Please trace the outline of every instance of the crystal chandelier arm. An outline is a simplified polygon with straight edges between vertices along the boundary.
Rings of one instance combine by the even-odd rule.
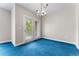
[[[38,10],[36,10],[36,15],[39,16],[43,16],[47,14],[47,12],[46,12],[48,4],[43,5],[45,4],[43,3],[40,4],[40,9]]]

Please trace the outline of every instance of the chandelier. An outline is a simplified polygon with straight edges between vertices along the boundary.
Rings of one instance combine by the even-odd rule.
[[[47,14],[47,10],[48,4],[41,3],[40,5],[40,9],[38,10],[37,8],[36,13],[36,15],[39,16],[45,16]]]

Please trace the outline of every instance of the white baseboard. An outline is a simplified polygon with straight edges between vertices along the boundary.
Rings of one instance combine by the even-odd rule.
[[[15,45],[16,47],[15,42],[11,41],[12,44],[15,48]]]
[[[63,42],[75,45],[75,46],[78,50],[79,48],[78,44],[77,44],[74,42],[70,42],[62,40],[59,40],[55,38],[45,37],[43,37],[43,38],[56,41]]]
[[[43,38],[49,39],[49,40],[55,40],[55,41],[59,41],[59,42],[65,42],[65,43],[74,44],[78,50],[79,49],[79,46],[75,42],[68,42],[69,41],[59,40],[55,38],[50,38],[50,37],[43,37]],[[25,41],[18,44],[15,44],[12,42],[13,45],[14,45],[14,47],[30,42],[35,40],[32,40],[27,42],[27,41]],[[11,40],[2,41],[0,42],[1,45],[3,43],[11,42]],[[38,40],[39,38],[37,38]],[[35,39],[36,40],[36,39]]]
[[[62,40],[59,40],[55,38],[46,37],[42,37],[50,40],[52,40],[62,42],[63,42],[76,45],[75,42],[70,42]]]
[[[78,44],[75,44],[76,48],[79,49],[79,48]]]
[[[0,41],[0,44],[7,43],[7,42],[11,42],[11,40],[7,40],[5,41]]]
[[[68,42],[69,41],[59,40],[55,38],[50,38],[50,37],[42,37],[50,40],[59,41],[59,42],[65,42],[65,43],[74,44],[77,48],[79,48],[76,44],[76,43],[73,42]],[[15,47],[21,45],[25,44],[25,43],[28,43],[35,40],[25,41],[18,44],[15,44],[15,45],[13,44]],[[38,38],[39,39],[39,38]],[[36,40],[36,39],[35,39]]]
[[[32,42],[33,41],[38,39],[40,38],[38,38],[28,41],[24,41],[18,44],[14,44],[13,43],[14,47],[22,45],[26,43]]]
[[[19,46],[26,43],[24,42],[22,42],[18,44],[13,45],[15,46],[13,47],[15,47]]]

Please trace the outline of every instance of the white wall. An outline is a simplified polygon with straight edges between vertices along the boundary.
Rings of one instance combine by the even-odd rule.
[[[77,3],[76,6],[76,15],[77,13],[76,18],[76,26],[77,24],[76,28],[77,26],[77,32],[76,30],[77,34],[77,45],[79,49],[79,3]]]
[[[42,24],[43,22],[43,28],[42,26],[43,32],[42,30],[43,34],[43,37],[53,38],[51,39],[56,38],[57,40],[70,42],[72,43],[75,43],[75,45],[77,40],[76,39],[76,15],[75,11],[76,13],[75,8],[76,7],[75,4],[66,4],[64,5],[63,3],[63,5],[65,8],[55,12],[51,12],[51,14],[46,15],[48,16],[43,17],[42,21],[43,20]],[[12,17],[14,18],[13,24],[15,24],[11,27],[14,27],[13,34],[12,36],[16,38],[12,39],[14,46],[16,44],[17,45],[24,42],[24,41],[23,37],[24,39],[23,34],[23,17],[24,15],[29,16],[35,18],[31,12],[21,6],[16,4],[14,8],[14,12],[13,10],[14,14]],[[38,20],[41,18],[37,18]],[[27,42],[29,41],[28,39]],[[14,35],[16,36],[13,36]]]
[[[51,38],[55,38],[59,40],[64,41],[76,43],[76,27],[75,29],[76,25],[75,23],[76,23],[75,15],[76,17],[75,12],[75,4],[65,4],[65,6],[63,5],[65,8],[59,11],[53,12],[50,14],[44,17],[43,18],[43,36],[46,37]]]
[[[10,19],[11,21],[10,17],[11,19],[10,15],[11,15],[9,11],[2,9],[0,9],[0,43],[7,42],[11,40],[11,39],[10,35],[11,36],[10,32],[11,34],[10,30],[11,32],[10,27],[11,29],[10,24],[11,26]]]
[[[22,7],[19,5],[15,4],[15,35],[16,35],[15,39],[15,43],[16,45],[20,44],[24,42],[23,35],[23,23],[24,15],[34,18],[37,18],[35,17],[34,17],[32,13],[26,9]],[[31,40],[27,40],[27,42],[29,41]],[[39,20],[39,19],[38,18],[38,20]],[[32,38],[32,40],[33,40],[33,39]]]
[[[11,11],[11,41],[13,44],[14,46],[15,44],[15,35],[16,37],[15,32],[15,4],[14,4]]]

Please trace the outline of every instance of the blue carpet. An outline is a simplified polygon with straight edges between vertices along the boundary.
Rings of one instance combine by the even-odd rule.
[[[79,51],[74,45],[66,43],[55,41],[49,40],[42,38],[41,39],[31,42],[30,43],[15,47],[9,42],[10,43],[0,44],[0,56],[78,56],[79,55]]]

